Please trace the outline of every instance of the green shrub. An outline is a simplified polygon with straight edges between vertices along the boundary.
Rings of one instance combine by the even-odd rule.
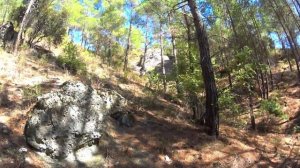
[[[269,99],[271,100],[262,100],[261,105],[261,109],[264,111],[279,117],[284,116],[284,113],[283,113],[281,105],[275,100]]]
[[[24,99],[31,100],[32,100],[36,98],[40,95],[42,94],[42,89],[40,85],[36,85],[31,87],[25,88],[23,89],[23,93]]]
[[[232,115],[235,115],[240,113],[244,111],[243,110],[241,106],[235,102],[235,97],[231,91],[230,89],[225,89],[224,91],[220,92],[219,98],[218,100],[220,109],[227,111]]]
[[[147,75],[148,81],[147,86],[151,88],[153,87],[155,87],[153,88],[157,90],[159,88],[159,84],[161,80],[160,75],[160,74],[155,71],[150,71]]]
[[[85,63],[82,62],[78,57],[79,53],[77,47],[71,42],[67,44],[63,50],[63,55],[58,57],[58,64],[64,68],[68,69],[69,70],[73,73],[75,74],[79,72],[83,73],[86,71],[86,67]]]

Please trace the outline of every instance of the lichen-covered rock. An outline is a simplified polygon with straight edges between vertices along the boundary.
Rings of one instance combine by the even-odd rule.
[[[121,107],[125,104],[125,99],[120,95],[114,91],[102,92],[98,92],[91,87],[83,84],[79,82],[75,83],[69,82],[65,82],[62,86],[60,91],[48,93],[39,97],[37,103],[33,109],[31,116],[27,122],[24,131],[26,140],[29,145],[38,150],[44,152],[54,158],[65,158],[69,154],[78,149],[94,141],[99,139],[105,127],[104,122],[111,112],[119,111]]]

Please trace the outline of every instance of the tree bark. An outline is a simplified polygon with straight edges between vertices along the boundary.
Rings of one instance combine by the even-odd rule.
[[[285,33],[290,44],[296,64],[297,72],[298,76],[298,80],[300,83],[300,70],[299,61],[298,57],[299,53],[297,49],[297,46],[294,40],[293,39],[292,34],[288,27],[286,27],[284,18],[282,18],[282,17],[278,12],[276,8],[277,5],[275,1],[274,0],[275,6],[273,4],[271,0],[269,0],[269,2],[273,10],[276,15],[279,22]]]
[[[172,53],[174,57],[174,62],[175,74],[175,78],[177,94],[181,94],[182,92],[180,88],[178,73],[178,60],[177,56],[176,41],[175,36],[174,29],[171,28],[171,17],[169,14],[169,29],[171,36],[172,49]]]
[[[297,12],[298,16],[300,16],[300,9],[299,8],[300,6],[297,5],[295,1],[296,0],[292,0],[292,2]]]
[[[22,21],[19,32],[18,33],[17,39],[14,47],[14,55],[17,56],[18,54],[18,47],[20,44],[20,42],[21,36],[23,32],[26,25],[28,14],[29,14],[32,7],[35,1],[36,0],[30,0],[30,1],[28,5],[27,9],[23,18]]]
[[[148,41],[148,33],[149,29],[148,22],[149,18],[147,14],[146,21],[146,30],[145,34],[146,32],[145,37],[144,52],[143,56],[142,57],[140,66],[141,66],[140,72],[140,76],[144,75],[145,70],[146,72],[145,65],[146,59],[149,42]]]
[[[295,0],[295,1],[298,6],[298,8],[300,8],[300,4],[299,0]]]
[[[163,42],[163,34],[162,25],[162,21],[160,21],[160,44],[161,64],[162,71],[163,81],[163,93],[165,94],[167,90],[166,74],[163,55],[163,47],[164,49]]]
[[[258,35],[258,39],[260,50],[265,53],[265,57],[263,57],[263,63],[267,64],[269,69],[269,74],[270,82],[268,79],[268,74],[266,73],[265,77],[267,82],[266,83],[266,89],[267,93],[266,95],[268,100],[269,94],[269,82],[270,84],[272,89],[274,88],[273,79],[273,75],[269,58],[270,58],[270,54],[266,46],[266,44],[263,40],[262,36],[261,35],[262,33],[260,28],[259,27],[256,19],[254,15],[252,18],[252,22],[253,21],[256,33]]]
[[[231,70],[229,64],[228,55],[226,51],[227,50],[223,51],[226,47],[226,42],[224,40],[222,30],[219,32],[221,33],[221,37],[220,41],[223,45],[223,47],[222,45],[223,49],[219,48],[219,49],[221,52],[221,59],[223,63],[223,65],[226,70],[226,71],[228,78],[229,87],[232,89],[233,87],[232,81]],[[224,55],[224,59],[223,61],[223,57]]]
[[[81,47],[84,48],[85,46],[84,47],[85,33],[85,28],[84,26],[81,32]]]
[[[112,62],[112,41],[113,40],[109,39],[109,44],[108,48],[109,46],[108,51],[108,65],[111,66]]]
[[[191,27],[188,17],[186,13],[185,8],[183,8],[184,12],[184,18],[187,30],[186,34],[187,32],[188,44],[188,56],[190,67],[189,66],[191,73],[194,73],[194,61],[191,50],[193,49],[191,47],[192,43],[191,45],[192,38],[191,31]]]
[[[130,18],[131,16],[130,21],[129,30],[127,40],[127,45],[125,53],[124,62],[124,64],[123,71],[126,72],[128,67],[128,57],[131,43],[131,39],[132,27],[132,22],[133,20],[131,15]]]
[[[256,128],[255,117],[253,107],[253,99],[252,90],[253,89],[249,88],[249,100],[250,112],[251,126],[251,127],[254,131]]]
[[[202,70],[202,74],[204,82],[205,87],[206,99],[206,115],[205,120],[206,125],[210,128],[209,133],[210,135],[218,137],[219,133],[219,116],[217,88],[216,86],[213,68],[210,55],[209,45],[207,33],[204,25],[200,19],[200,15],[197,8],[196,4],[194,0],[188,0],[188,4],[189,6],[194,19],[194,23],[199,46],[200,54],[200,63]]]
[[[225,4],[226,9],[226,13],[228,14],[230,20],[230,24],[232,29],[234,33],[235,38],[235,42],[239,41],[238,40],[238,35],[235,24],[233,20],[233,18],[229,8],[229,6],[226,0],[223,0]],[[239,48],[241,49],[243,47],[240,46]],[[238,42],[237,44],[239,44]]]
[[[293,19],[299,31],[300,31],[300,25],[297,18],[296,18],[295,14],[291,8],[291,7],[287,1],[285,0],[283,0],[284,3],[289,11],[289,12]]]
[[[283,54],[284,57],[288,57],[287,58],[289,66],[291,72],[293,72],[292,64],[290,59],[290,55],[288,53],[287,55],[285,43],[283,39],[277,31],[277,35],[282,46]]]

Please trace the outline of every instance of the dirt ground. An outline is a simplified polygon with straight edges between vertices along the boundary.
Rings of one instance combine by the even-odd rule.
[[[284,105],[283,110],[290,118],[272,121],[270,118],[266,123],[268,131],[251,131],[246,128],[233,127],[221,121],[220,132],[220,138],[215,139],[206,135],[201,127],[197,126],[189,119],[190,115],[187,109],[180,105],[168,101],[158,96],[150,96],[151,89],[147,90],[143,85],[129,80],[122,84],[119,75],[113,75],[109,78],[93,81],[92,84],[95,88],[107,85],[121,93],[129,102],[128,109],[134,114],[136,121],[132,128],[120,127],[112,120],[108,122],[107,132],[97,146],[96,162],[91,164],[81,162],[77,164],[59,163],[49,161],[26,145],[23,133],[23,129],[35,100],[24,94],[31,90],[38,89],[42,94],[56,89],[66,80],[83,80],[79,77],[70,75],[65,71],[56,67],[53,63],[47,63],[33,57],[17,58],[1,51],[0,56],[0,161],[0,167],[7,168],[26,168],[61,167],[126,167],[130,168],[141,167],[176,167],[181,168],[192,167],[230,167],[234,168],[249,167],[300,167],[300,133],[296,130],[300,128],[300,87],[292,83],[281,86],[277,92],[281,94],[280,98]],[[281,129],[272,129],[274,127]]]

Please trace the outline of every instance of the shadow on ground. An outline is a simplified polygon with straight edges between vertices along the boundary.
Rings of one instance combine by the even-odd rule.
[[[275,150],[264,146],[254,139],[250,138],[253,134],[238,130],[231,132],[222,131],[220,140],[215,140],[204,133],[203,128],[194,125],[187,121],[190,114],[186,111],[182,110],[179,106],[162,99],[159,93],[156,97],[154,91],[149,88],[146,89],[150,96],[139,96],[131,90],[120,86],[108,80],[94,78],[90,81],[86,79],[84,81],[93,85],[97,89],[109,89],[116,90],[129,101],[126,111],[130,111],[134,114],[136,121],[133,127],[121,127],[112,119],[107,120],[108,130],[97,145],[98,151],[95,155],[101,155],[105,160],[104,165],[92,165],[91,167],[126,167],[130,168],[135,167],[181,167],[185,168],[190,167],[230,167],[232,158],[250,152],[258,152],[260,159],[242,166],[249,167],[300,167],[299,162],[299,156],[295,155],[292,150],[291,155],[284,155],[279,162],[272,161],[272,157],[276,157],[280,154]],[[0,122],[0,165],[3,167],[35,167],[24,161],[24,156],[17,151],[23,146],[26,146],[25,141],[22,134],[16,133],[10,127],[19,127],[24,128],[24,123],[25,119],[20,117],[26,114],[20,114],[19,117],[11,120],[9,125]],[[203,149],[216,143],[220,144],[220,148],[215,150],[226,153],[221,149],[227,147],[230,149],[232,139],[236,139],[253,148],[242,150],[232,148],[232,153],[228,152],[224,157],[219,157],[210,161],[203,161],[202,157],[215,151],[207,151],[201,153]],[[8,92],[5,86],[0,94],[5,106],[11,110],[24,109],[28,111],[35,101],[30,99],[26,100],[22,100],[22,103],[14,102],[7,97]],[[44,93],[59,87],[54,80],[50,80],[39,84]],[[126,79],[128,84],[135,85],[141,90],[145,90],[145,86]],[[89,166],[83,163],[79,163],[80,167],[89,167]],[[189,153],[185,153],[180,157],[181,152],[190,151]],[[22,90],[27,86],[17,86]],[[295,120],[295,124],[299,124],[299,122]]]
[[[36,166],[25,161],[26,153],[25,151],[21,152],[22,148],[26,147],[25,141],[23,136],[20,136],[12,130],[6,125],[0,122],[0,163],[1,167],[6,168],[36,168]]]

